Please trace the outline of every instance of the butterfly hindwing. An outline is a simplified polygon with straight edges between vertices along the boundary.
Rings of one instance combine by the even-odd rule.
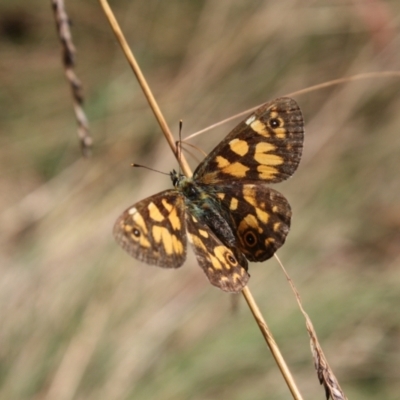
[[[186,245],[185,208],[184,199],[178,190],[171,189],[147,198],[137,203],[126,210],[124,212],[115,223],[113,232],[116,240],[121,246],[125,250],[132,256],[147,263],[166,268],[177,268],[181,266],[186,258]]]
[[[247,262],[243,256],[236,254],[235,249],[231,249],[222,243],[222,242],[213,232],[210,228],[192,214],[186,213],[186,222],[189,242],[191,243],[197,259],[198,263],[205,273],[211,284],[227,292],[239,292],[245,287],[248,281],[249,277],[247,270]]]
[[[230,186],[229,190],[225,190],[217,194],[221,201],[222,207],[229,210],[231,221],[232,231],[236,233],[239,248],[248,260],[260,262],[269,259],[284,243],[290,227],[291,215],[291,208],[285,197],[275,190],[269,188],[264,185],[246,184],[237,184]]]
[[[235,128],[226,137],[205,159],[198,167],[194,174],[194,179],[204,183],[213,185],[228,180],[262,181],[269,183],[276,183],[284,180],[291,176],[296,170],[301,158],[304,134],[303,119],[299,106],[292,98],[281,98],[265,104],[251,114]]]

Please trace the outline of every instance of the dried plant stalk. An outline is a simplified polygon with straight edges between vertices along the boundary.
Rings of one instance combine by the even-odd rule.
[[[287,279],[296,298],[296,300],[301,311],[306,320],[306,328],[310,338],[310,344],[315,366],[320,384],[324,386],[327,399],[331,398],[334,400],[347,400],[347,399],[326,359],[318,340],[314,327],[308,315],[303,308],[300,296],[293,282],[277,255],[275,253],[275,257],[280,265]]]
[[[261,313],[248,287],[246,287],[241,291],[246,300],[260,330],[265,339],[276,362],[291,392],[294,399],[302,399],[301,393],[300,393],[287,365]]]
[[[150,89],[130,49],[114,15],[106,0],[99,0],[100,3],[116,37],[120,44],[129,63],[137,78],[139,83],[160,126],[172,150],[181,166],[182,170],[186,176],[191,176],[191,171],[189,165],[183,155],[178,150],[173,137],[158,106]],[[291,392],[294,399],[301,400],[302,397],[292,376],[283,358],[253,297],[248,287],[244,287],[242,293],[262,333]]]
[[[143,75],[139,66],[126,40],[114,15],[107,1],[99,0],[104,12],[119,43],[136,77],[150,106],[171,149],[179,162],[183,172],[187,176],[191,176],[191,171],[189,165],[183,155],[179,154],[179,158],[177,147],[174,138],[156,101],[146,80]]]
[[[90,135],[88,123],[85,113],[82,107],[84,98],[83,95],[83,90],[81,82],[76,75],[74,70],[75,64],[75,55],[76,51],[72,41],[72,38],[69,25],[70,25],[70,21],[65,9],[63,0],[51,0],[58,33],[62,48],[62,59],[66,77],[70,85],[73,99],[73,105],[78,127],[77,131],[81,146],[82,152],[85,157],[89,156],[93,141]]]
[[[354,82],[360,80],[382,78],[400,78],[400,71],[382,71],[378,72],[363,73],[354,75],[342,78],[332,80],[319,84],[314,85],[285,95],[290,97],[299,96],[297,95],[308,93],[326,88],[339,85],[345,83]],[[238,118],[247,116],[261,106],[263,104],[258,104],[258,105],[217,122],[205,128],[191,134],[184,139],[185,142],[199,135],[229,122]]]

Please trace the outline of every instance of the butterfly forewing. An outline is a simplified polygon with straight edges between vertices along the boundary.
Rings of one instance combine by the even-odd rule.
[[[184,199],[178,190],[167,190],[143,200],[130,207],[119,217],[114,226],[114,235],[116,240],[121,246],[125,250],[132,256],[147,263],[166,268],[176,268],[182,265],[186,257],[186,249],[185,208]]]
[[[259,182],[276,183],[284,180],[291,176],[297,168],[302,154],[304,132],[302,115],[299,107],[293,99],[287,98],[281,98],[263,105],[238,125],[206,158],[198,167],[194,174],[194,179],[204,183],[212,185],[230,180],[241,180]]]
[[[237,256],[235,249],[229,248],[214,234],[212,230],[194,215],[187,213],[186,220],[189,242],[191,243],[199,264],[212,284],[227,292],[240,292],[246,285],[249,278],[247,271],[247,262],[243,256]]]

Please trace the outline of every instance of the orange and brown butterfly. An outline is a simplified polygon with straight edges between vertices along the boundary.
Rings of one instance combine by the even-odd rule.
[[[278,183],[290,177],[298,167],[302,153],[304,133],[304,122],[299,106],[292,98],[280,98],[263,105],[250,115],[228,134],[226,138],[199,164],[192,177],[188,178],[173,171],[171,175],[173,189],[164,191],[140,201],[127,209],[117,220],[114,227],[115,240],[132,256],[147,263],[166,268],[179,268],[186,259],[187,238],[192,245],[198,262],[212,284],[227,292],[240,292],[249,280],[248,261],[263,261],[269,259],[284,243],[290,227],[291,213],[290,205],[282,194],[265,185],[271,183]]]

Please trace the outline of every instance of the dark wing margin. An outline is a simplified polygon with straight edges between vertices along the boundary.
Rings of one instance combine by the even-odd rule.
[[[294,173],[298,166],[302,153],[304,137],[304,123],[302,113],[296,101],[290,98],[280,98],[263,105],[250,115],[228,134],[226,138],[213,150],[197,168],[194,174],[194,180],[207,184],[217,184],[230,179],[243,179],[247,181],[263,181],[267,183],[276,183],[287,179]]]
[[[133,257],[146,263],[166,268],[177,268],[182,265],[186,258],[186,248],[185,209],[184,198],[177,190],[167,190],[147,198],[135,204],[124,211],[122,215],[118,218],[114,226],[113,233],[118,244],[129,254]]]

